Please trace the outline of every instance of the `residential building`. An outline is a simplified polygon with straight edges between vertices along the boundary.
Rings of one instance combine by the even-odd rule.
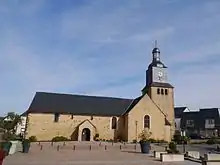
[[[176,107],[174,108],[175,118],[175,130],[177,131],[181,131],[181,120],[183,113],[188,112],[190,112],[189,108],[185,107]]]
[[[206,137],[219,136],[220,124],[220,113],[219,108],[203,108],[205,109],[200,109],[199,111],[184,113],[181,120],[181,128],[185,130],[187,130],[186,131],[188,135],[193,134],[197,134]]]

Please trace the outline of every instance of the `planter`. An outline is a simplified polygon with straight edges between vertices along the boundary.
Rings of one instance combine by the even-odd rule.
[[[145,154],[149,154],[150,150],[150,142],[146,142],[140,141],[141,152]]]
[[[17,150],[17,148],[19,141],[9,141],[11,142],[11,146],[9,151],[9,155],[14,154]]]
[[[1,149],[0,151],[0,165],[3,165],[1,163],[2,163],[6,155],[6,152],[5,151]]]
[[[208,161],[220,161],[220,154],[204,154],[204,159]]]
[[[162,162],[173,162],[180,161],[184,161],[184,155],[182,154],[161,154],[160,159]]]
[[[186,156],[189,157],[197,159],[200,159],[200,153],[197,151],[187,151]]]
[[[161,151],[157,152],[159,151],[154,151],[154,158],[159,158],[160,160],[160,155],[163,154],[167,154],[167,152],[165,151]]]
[[[4,152],[5,150],[6,155],[8,155],[12,144],[12,143],[8,141],[6,142],[2,142],[1,144],[1,148]]]
[[[22,143],[22,150],[23,148],[22,152],[24,153],[28,153],[30,148],[30,142],[24,141]]]

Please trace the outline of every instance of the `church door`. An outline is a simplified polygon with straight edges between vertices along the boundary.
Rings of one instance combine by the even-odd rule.
[[[82,141],[90,141],[90,133],[91,135],[90,129],[86,128],[85,127],[82,131]]]

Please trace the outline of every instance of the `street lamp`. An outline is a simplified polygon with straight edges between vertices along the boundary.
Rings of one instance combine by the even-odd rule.
[[[138,121],[135,121],[135,127],[136,139],[136,144],[138,139],[137,138],[137,127]]]
[[[181,134],[183,147],[183,153],[185,153],[186,152],[185,143],[184,137],[185,139],[186,134],[185,130],[181,130]]]

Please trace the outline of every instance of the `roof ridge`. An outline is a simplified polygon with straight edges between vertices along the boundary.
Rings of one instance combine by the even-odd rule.
[[[63,93],[49,92],[36,92],[37,95],[37,93],[48,94],[53,94],[62,95],[75,96],[84,97],[88,97],[103,98],[115,99],[128,100],[132,100],[130,101],[134,100],[131,98],[127,98],[117,97],[103,96],[92,95],[78,94],[69,94]]]

